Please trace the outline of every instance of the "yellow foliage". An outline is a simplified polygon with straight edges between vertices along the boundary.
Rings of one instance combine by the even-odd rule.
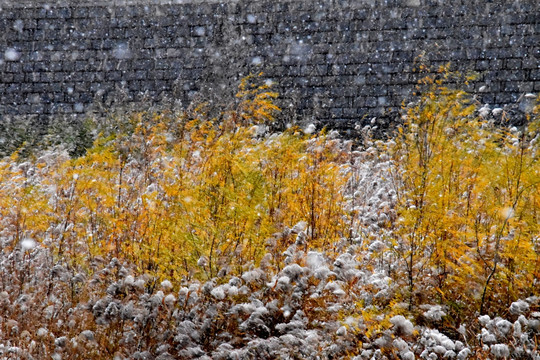
[[[416,105],[407,109],[406,119],[396,138],[384,151],[390,151],[397,168],[394,181],[398,183],[399,213],[393,248],[405,267],[406,291],[410,307],[435,299],[444,304],[451,304],[458,313],[465,308],[482,312],[502,310],[519,297],[539,292],[531,287],[538,275],[539,249],[538,245],[540,184],[537,147],[531,145],[532,138],[538,137],[539,118],[530,118],[528,125],[519,130],[511,131],[493,125],[478,115],[476,106],[464,92],[443,87],[437,83],[432,83],[431,91],[422,96]],[[490,296],[495,293],[504,293],[505,299],[495,299]]]
[[[19,209],[18,213],[1,215],[12,216],[17,236],[32,236],[43,242],[45,237],[57,256],[64,257],[74,265],[86,267],[94,259],[114,257],[137,264],[140,271],[161,278],[215,277],[218,273],[237,273],[250,264],[257,265],[266,252],[265,241],[275,233],[302,221],[307,222],[307,247],[318,248],[333,243],[346,233],[346,224],[340,211],[343,207],[342,186],[347,180],[345,166],[333,150],[334,142],[323,137],[310,138],[292,131],[261,137],[253,126],[269,124],[278,109],[272,101],[277,95],[268,91],[268,86],[254,86],[249,78],[241,84],[237,108],[225,111],[214,118],[208,118],[203,107],[181,114],[159,113],[135,113],[124,119],[118,119],[121,132],[101,135],[85,156],[52,164],[43,171],[41,181],[33,187],[25,184],[23,176],[6,165],[1,170],[1,184],[10,184],[0,189],[9,193],[0,193],[0,199],[5,203],[1,211]],[[283,251],[294,239],[279,245]],[[27,215],[32,208],[32,217]]]

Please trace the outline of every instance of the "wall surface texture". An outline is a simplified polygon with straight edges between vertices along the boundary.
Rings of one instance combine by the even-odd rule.
[[[293,120],[318,121],[346,128],[359,121],[394,112],[410,98],[419,76],[414,70],[420,57],[434,67],[450,61],[454,69],[478,72],[479,76],[470,89],[478,92],[478,101],[496,106],[515,103],[526,93],[540,93],[540,3],[536,0],[511,1],[493,0],[359,0],[151,1],[122,1],[28,0],[16,1],[4,0],[0,5],[0,117],[35,115],[43,119],[64,114],[84,114],[95,109],[145,101],[158,104],[166,98],[186,107],[194,99],[212,98],[217,101],[233,94],[240,78],[250,73],[264,72],[264,77],[273,80],[280,95],[279,103]]]

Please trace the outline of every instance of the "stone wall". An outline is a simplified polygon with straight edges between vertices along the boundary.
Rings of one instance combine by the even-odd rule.
[[[233,94],[240,78],[250,73],[264,72],[264,77],[272,80],[281,96],[279,102],[291,120],[318,121],[346,129],[360,120],[394,112],[410,97],[419,76],[415,71],[415,61],[421,57],[434,67],[450,62],[455,69],[478,72],[479,76],[470,88],[478,93],[478,101],[496,106],[515,103],[526,93],[540,92],[540,4],[537,0],[509,1],[465,0],[440,1],[432,0],[357,0],[153,1],[149,0],[97,1],[90,5],[85,1],[4,0],[0,6],[0,97],[0,116],[35,115],[45,119],[62,114],[83,114],[96,109],[96,104],[108,108],[129,103],[174,101],[185,106],[195,99],[209,98],[220,101]]]

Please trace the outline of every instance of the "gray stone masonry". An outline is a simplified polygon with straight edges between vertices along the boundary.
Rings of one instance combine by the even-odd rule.
[[[60,115],[83,115],[100,105],[107,108],[146,101],[157,105],[167,99],[185,106],[198,98],[224,102],[234,94],[240,79],[248,74],[263,72],[265,78],[271,79],[280,95],[279,102],[289,121],[313,121],[345,129],[374,117],[391,118],[412,95],[420,75],[416,70],[419,58],[434,67],[450,62],[453,68],[462,72],[475,71],[480,76],[469,86],[480,102],[496,106],[515,103],[527,93],[540,93],[540,2],[536,0],[509,1],[493,0],[354,0],[158,1],[126,0],[122,1],[28,0],[17,1],[3,0],[0,6],[0,116],[36,115],[44,119]]]

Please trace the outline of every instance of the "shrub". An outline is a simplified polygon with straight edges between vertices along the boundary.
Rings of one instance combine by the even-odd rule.
[[[110,120],[84,155],[71,159],[68,150],[38,151],[36,157],[22,158],[16,153],[0,162],[0,354],[2,358],[137,359],[232,359],[319,358],[352,359],[537,358],[540,321],[538,224],[539,190],[538,144],[540,121],[536,112],[521,129],[493,126],[484,107],[479,109],[468,95],[433,82],[432,90],[407,109],[407,117],[394,138],[386,142],[372,139],[370,126],[362,129],[365,148],[355,150],[335,133],[311,135],[294,128],[278,134],[267,131],[277,110],[271,101],[276,95],[245,80],[237,102],[212,117],[204,105],[178,113],[136,113]]]
[[[470,96],[462,91],[445,88],[440,81],[433,81],[430,91],[423,95],[415,105],[407,109],[405,121],[395,139],[384,145],[382,151],[390,154],[394,165],[392,182],[396,185],[398,219],[395,223],[391,249],[403,266],[395,280],[403,284],[403,295],[409,303],[410,310],[416,305],[434,301],[449,307],[452,320],[459,323],[475,313],[500,313],[520,297],[537,294],[540,263],[538,236],[539,226],[538,208],[540,204],[540,174],[538,144],[540,117],[530,114],[527,124],[519,129],[495,126],[487,114],[476,106]]]
[[[6,162],[3,182],[8,190],[5,201],[18,212],[13,214],[14,244],[26,235],[51,247],[58,258],[68,258],[74,265],[82,266],[97,257],[108,259],[115,258],[137,264],[140,272],[148,272],[160,278],[213,278],[219,272],[237,274],[246,266],[258,263],[266,252],[265,241],[282,229],[299,223],[298,229],[314,249],[334,243],[347,232],[341,189],[347,180],[346,165],[337,141],[324,137],[309,137],[296,128],[281,134],[265,135],[267,124],[272,122],[277,108],[270,100],[276,96],[264,87],[253,87],[247,80],[241,84],[240,103],[212,118],[208,118],[203,105],[191,111],[180,114],[160,113],[136,113],[118,123],[118,132],[102,133],[84,156],[47,163],[42,157],[13,169]],[[293,241],[283,236],[273,247],[276,262],[280,254]],[[29,171],[35,172],[30,184],[25,178]]]

